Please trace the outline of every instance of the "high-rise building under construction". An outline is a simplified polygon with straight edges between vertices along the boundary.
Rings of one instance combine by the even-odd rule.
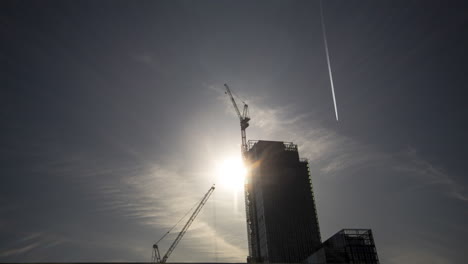
[[[308,161],[299,158],[297,144],[272,141],[249,141],[248,149],[244,156],[250,169],[246,184],[247,200],[247,217],[249,233],[249,262],[281,263],[298,263],[303,261],[313,253],[321,244],[321,240],[314,198],[309,169]]]

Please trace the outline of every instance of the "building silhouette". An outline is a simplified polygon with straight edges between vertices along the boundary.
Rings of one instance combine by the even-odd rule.
[[[299,157],[297,145],[292,143],[273,141],[249,141],[249,147],[245,157],[249,171],[246,187],[248,203],[247,207],[249,234],[249,255],[248,262],[285,263],[301,263],[321,247],[321,240],[314,197],[310,175],[308,161]]]
[[[305,261],[306,264],[352,264],[356,263],[367,264],[379,264],[378,257],[371,229],[343,229],[324,242],[320,248]]]

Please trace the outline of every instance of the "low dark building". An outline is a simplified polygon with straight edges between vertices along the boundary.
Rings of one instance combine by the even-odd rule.
[[[371,229],[343,229],[324,242],[319,250],[318,250],[305,261],[308,264],[379,264],[378,257]]]

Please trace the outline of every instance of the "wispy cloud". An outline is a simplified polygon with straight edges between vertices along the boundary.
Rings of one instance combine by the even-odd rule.
[[[4,258],[13,256],[18,255],[23,255],[35,249],[40,248],[50,248],[58,245],[65,242],[65,240],[53,235],[40,232],[36,232],[34,233],[30,233],[19,239],[11,246],[4,248],[0,249],[0,257]]]
[[[367,167],[379,167],[398,172],[412,172],[405,175],[416,177],[424,184],[428,184],[440,186],[440,191],[444,192],[453,198],[464,201],[468,201],[467,195],[464,187],[454,181],[454,179],[443,170],[423,159],[414,148],[396,153],[391,153],[380,150],[363,142],[339,134],[334,131],[325,128],[311,118],[312,114],[294,114],[294,107],[290,106],[275,108],[264,107],[258,102],[253,103],[255,114],[251,123],[252,127],[257,127],[267,136],[279,140],[292,140],[300,146],[300,154],[308,158],[324,176],[331,176],[345,170],[349,172],[357,171]]]
[[[154,55],[150,53],[140,53],[142,54],[137,54],[133,56],[133,59],[136,61],[146,64],[150,64],[154,62]]]
[[[23,254],[41,245],[39,242],[35,242],[24,246],[13,248],[5,249],[4,251],[0,252],[0,257],[6,257],[14,255]]]
[[[447,172],[446,172],[441,168],[436,166],[425,160],[420,156],[418,154],[417,150],[411,147],[404,151],[402,155],[405,159],[406,163],[400,164],[394,168],[397,170],[409,172],[413,175],[420,178],[421,181],[426,185],[435,185],[443,187],[446,194],[451,197],[468,203],[468,196],[466,192],[466,189],[463,185],[459,184],[452,179]]]
[[[191,208],[198,202],[209,186],[204,189],[200,189],[198,184],[199,178],[177,172],[177,168],[167,164],[163,166],[158,164],[153,164],[136,172],[132,175],[127,175],[114,184],[106,183],[98,187],[101,193],[108,198],[101,206],[100,211],[114,211],[139,223],[155,233],[155,241],[158,237],[157,233],[162,236],[169,229]],[[205,260],[210,257],[214,250],[211,240],[216,237],[219,258],[225,261],[243,261],[246,254],[244,248],[234,244],[219,233],[214,230],[212,223],[199,216],[193,224],[184,238],[184,241],[196,239],[196,243],[181,242],[172,259],[194,261],[194,257],[188,253],[191,252],[200,257],[200,261]],[[170,241],[185,223],[183,221],[165,241]],[[243,220],[239,220],[240,224],[243,224]]]

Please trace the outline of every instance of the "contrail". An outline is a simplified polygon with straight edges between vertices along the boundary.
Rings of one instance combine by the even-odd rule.
[[[333,79],[332,74],[330,63],[329,53],[328,49],[328,45],[326,35],[326,31],[325,27],[323,11],[322,0],[320,2],[320,6],[321,20],[322,28],[324,43],[326,54],[327,61],[329,74],[330,78],[331,87],[334,104],[335,111],[336,117],[337,122],[338,120],[338,114],[336,100],[334,89]]]

